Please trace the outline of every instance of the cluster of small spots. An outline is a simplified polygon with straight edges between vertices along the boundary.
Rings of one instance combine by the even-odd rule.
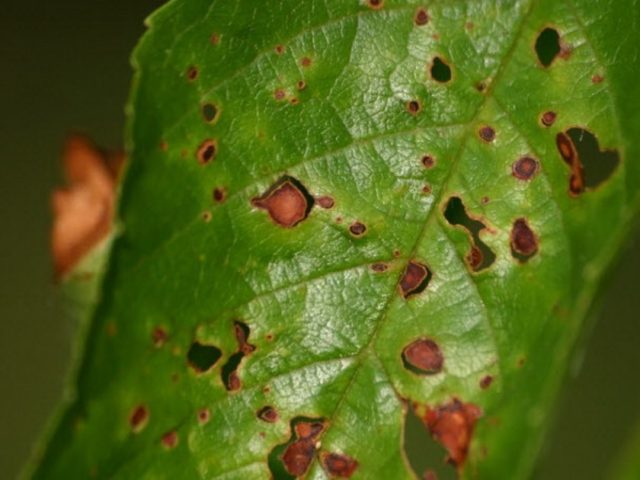
[[[512,175],[518,179],[526,181],[532,179],[536,174],[539,168],[539,162],[535,159],[528,156],[524,156],[517,160],[512,166]]]
[[[199,70],[197,66],[191,66],[187,67],[186,76],[189,81],[194,81],[198,78],[199,74]]]
[[[425,168],[429,169],[434,167],[436,163],[436,161],[434,157],[430,155],[424,155],[421,160],[422,164]]]
[[[417,374],[426,375],[435,374],[441,372],[444,364],[444,357],[438,344],[431,339],[426,338],[422,338],[414,341],[404,348],[401,356],[405,368]]]
[[[168,336],[167,331],[163,328],[158,326],[153,329],[151,336],[153,344],[156,348],[160,348],[166,343]]]
[[[166,433],[162,436],[161,442],[164,448],[168,449],[172,449],[176,447],[178,443],[178,435],[177,431],[173,430]]]
[[[198,421],[200,425],[203,425],[209,422],[211,416],[210,411],[208,408],[203,408],[198,411],[197,416]]]
[[[546,127],[550,127],[551,126],[555,123],[557,116],[556,112],[550,111],[545,111],[541,116],[540,120],[542,124]]]
[[[223,187],[215,187],[212,193],[212,198],[214,202],[218,203],[222,203],[226,200],[227,194],[227,190]]]
[[[238,345],[238,350],[232,355],[231,355],[226,363],[222,368],[221,375],[222,381],[228,391],[236,391],[240,389],[242,385],[238,375],[237,370],[244,357],[249,355],[255,351],[256,347],[248,342],[250,331],[249,327],[245,323],[238,321],[234,321],[234,328],[235,335]]]
[[[491,385],[493,381],[493,377],[490,375],[485,375],[480,381],[480,386],[482,389],[486,389]]]
[[[129,417],[129,424],[133,433],[138,433],[142,431],[147,424],[149,419],[149,412],[148,408],[144,405],[137,405],[132,411]]]
[[[316,198],[316,201],[318,205],[322,208],[326,209],[330,209],[334,207],[335,203],[334,199],[332,197],[328,196],[321,196]]]
[[[356,237],[360,237],[364,235],[366,233],[367,229],[366,225],[359,221],[354,221],[349,227],[349,231],[352,235]]]
[[[348,455],[335,453],[324,453],[321,457],[322,466],[327,473],[331,478],[350,478],[354,473],[358,466],[358,462]]]
[[[421,105],[419,101],[415,100],[410,100],[412,101],[407,102],[406,107],[407,110],[411,115],[416,116],[421,110]]]
[[[416,260],[410,260],[399,283],[400,292],[404,298],[421,293],[426,289],[432,277],[432,273],[426,265]]]
[[[482,126],[478,131],[478,134],[481,139],[486,142],[489,143],[494,141],[496,135],[495,131],[492,127],[485,125],[486,126]]]
[[[265,210],[274,223],[284,228],[290,228],[294,227],[307,218],[314,204],[314,200],[302,183],[293,177],[285,176],[279,180],[267,190],[264,194],[259,197],[253,198],[251,202],[254,207]]]
[[[538,249],[538,240],[535,234],[529,226],[525,218],[519,218],[514,222],[511,233],[511,248],[513,256],[523,263],[537,253]]]
[[[418,26],[423,26],[425,25],[429,22],[430,18],[428,13],[426,9],[422,8],[419,8],[416,12],[414,18],[414,23]]]
[[[271,406],[266,406],[262,408],[257,412],[257,417],[261,420],[268,423],[274,423],[278,421],[279,417],[277,412],[275,408]]]
[[[206,103],[202,105],[202,114],[206,122],[210,123],[214,123],[218,118],[218,114],[219,112],[218,107],[211,103]]]
[[[206,139],[201,143],[196,152],[196,157],[199,163],[203,165],[207,164],[212,161],[215,157],[217,152],[217,144],[215,140],[211,139]]]

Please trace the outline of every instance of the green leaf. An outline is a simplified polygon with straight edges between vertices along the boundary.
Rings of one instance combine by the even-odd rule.
[[[631,432],[626,444],[612,464],[610,475],[610,479],[623,480],[633,480],[640,477],[640,422],[637,422],[636,426]]]
[[[638,1],[541,1],[294,0],[174,0],[155,14],[134,56],[136,74],[129,111],[129,165],[119,205],[123,232],[115,243],[76,383],[76,395],[37,461],[35,478],[291,478],[287,472],[318,480],[338,473],[355,478],[416,478],[402,449],[405,414],[413,407],[467,478],[525,478],[529,474],[571,350],[601,279],[633,222],[638,204],[640,114],[637,76],[640,40]]]

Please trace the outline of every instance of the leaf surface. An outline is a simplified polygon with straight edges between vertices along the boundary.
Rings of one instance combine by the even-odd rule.
[[[120,201],[122,233],[115,243],[77,381],[77,395],[55,431],[34,475],[38,478],[291,478],[286,472],[308,478],[416,478],[403,451],[404,417],[413,407],[467,478],[525,478],[529,473],[571,349],[605,268],[610,264],[637,210],[639,110],[638,63],[638,4],[634,1],[432,1],[281,0],[277,2],[174,0],[154,15],[133,59],[137,69],[129,111],[129,165]],[[555,43],[537,45],[538,36],[547,28],[558,33]]]

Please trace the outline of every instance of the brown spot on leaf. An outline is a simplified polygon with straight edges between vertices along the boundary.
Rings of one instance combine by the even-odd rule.
[[[217,46],[220,42],[220,35],[217,33],[212,33],[210,37],[210,43],[215,46]]]
[[[491,385],[493,381],[493,377],[490,375],[485,375],[480,381],[480,386],[482,389],[486,389]]]
[[[311,58],[307,57],[303,57],[300,62],[302,67],[306,67],[304,68],[311,66],[312,62]]]
[[[279,417],[277,411],[271,406],[265,406],[257,412],[257,417],[263,421],[269,423],[275,423]]]
[[[350,478],[358,467],[358,462],[349,456],[344,454],[332,453],[324,453],[321,458],[322,464],[324,469],[331,478]]]
[[[176,447],[178,443],[178,435],[177,431],[173,430],[168,432],[163,435],[161,440],[163,447],[168,448],[166,449],[171,449]]]
[[[493,142],[495,138],[495,131],[492,127],[488,126],[484,126],[479,129],[478,133],[480,138],[484,141],[488,143]]]
[[[371,268],[374,272],[379,273],[385,272],[388,268],[387,264],[383,263],[375,263],[371,265]]]
[[[299,80],[297,83],[297,89],[300,91],[305,89],[306,87],[306,82],[303,80]]]
[[[511,233],[511,248],[513,256],[517,259],[522,262],[526,261],[538,252],[538,240],[535,234],[531,229],[524,218],[519,218],[514,222]]]
[[[557,117],[556,113],[552,111],[547,111],[542,114],[540,121],[545,127],[549,127],[554,124]]]
[[[448,461],[460,468],[466,459],[474,428],[477,421],[482,415],[480,408],[473,404],[469,403],[464,403],[455,398],[450,402],[432,409],[428,408],[423,418],[423,421],[430,431],[433,438],[444,446],[448,452]]]
[[[206,139],[201,143],[196,152],[196,157],[199,163],[203,165],[207,164],[212,161],[215,157],[217,153],[217,142],[212,139]]]
[[[134,408],[129,417],[129,423],[131,428],[134,433],[138,433],[144,429],[148,422],[149,418],[149,411],[145,405],[139,405]]]
[[[286,471],[292,476],[299,477],[305,474],[308,470],[316,454],[316,449],[317,439],[324,429],[326,425],[321,421],[297,421],[295,420],[291,423],[294,424],[295,440],[288,444],[281,457],[281,460]]]
[[[426,25],[429,21],[430,19],[429,15],[426,9],[424,8],[419,8],[416,12],[414,18],[414,23],[418,26],[422,26]]]
[[[425,290],[431,280],[432,274],[428,267],[426,265],[415,260],[411,260],[408,264],[402,277],[399,284],[400,291],[404,298],[420,293]]]
[[[226,200],[227,194],[226,189],[222,187],[215,187],[212,193],[212,197],[215,203],[222,203]]]
[[[512,166],[512,172],[513,176],[521,180],[529,180],[534,177],[538,170],[539,164],[537,160],[529,156],[525,156],[518,159]]]
[[[278,225],[284,228],[290,228],[294,227],[301,222],[306,219],[312,208],[314,203],[313,197],[310,196],[306,188],[297,180],[291,177],[285,176],[280,179],[261,196],[256,198],[252,199],[252,205],[256,207],[267,211],[271,219]]]
[[[436,161],[434,157],[430,155],[424,155],[421,160],[424,167],[428,169],[433,168],[435,165]]]
[[[202,105],[202,114],[206,122],[213,123],[217,121],[219,112],[218,107],[211,103],[206,103]]]
[[[210,410],[207,408],[203,408],[198,411],[198,412],[197,416],[199,424],[203,425],[209,422],[210,418]]]
[[[595,75],[593,75],[591,80],[593,84],[597,84],[601,83],[604,79],[605,78],[601,75],[597,74]]]
[[[286,96],[286,94],[284,90],[280,88],[279,88],[274,91],[274,98],[279,101],[284,99]]]
[[[237,371],[244,357],[249,355],[256,350],[256,347],[248,342],[250,331],[249,327],[245,323],[238,321],[234,321],[234,332],[238,346],[238,350],[232,355],[229,358],[221,370],[221,375],[222,381],[228,391],[238,391],[241,387],[241,381],[238,375]]]
[[[191,66],[187,67],[186,76],[189,81],[195,81],[197,78],[199,74],[199,70],[197,66]]]
[[[320,207],[326,209],[332,209],[335,203],[333,198],[329,196],[321,196],[316,198],[316,201]]]
[[[153,345],[157,348],[162,347],[165,343],[168,337],[168,335],[165,329],[161,327],[155,327],[152,332],[152,337]]]
[[[277,44],[275,48],[274,51],[275,49],[276,54],[281,55],[283,54],[285,50],[285,46],[281,44]]]
[[[207,211],[204,211],[201,216],[203,220],[205,223],[209,223],[211,221],[212,217],[212,216],[211,212]]]
[[[115,210],[115,189],[121,169],[125,159],[123,153],[110,153],[99,148],[87,137],[80,135],[73,135],[66,139],[62,160],[68,187],[55,190],[51,200],[54,217],[51,238],[51,247],[56,277],[60,277],[70,272],[84,256],[107,237],[112,227]]]
[[[417,374],[435,374],[441,372],[443,367],[444,358],[441,350],[436,342],[427,338],[423,338],[414,341],[404,348],[402,354],[402,358],[405,368]]]
[[[412,115],[415,116],[419,113],[421,109],[421,105],[419,101],[415,100],[410,100],[412,101],[407,102],[406,107],[407,111]]]
[[[352,235],[358,237],[363,236],[366,232],[367,228],[366,225],[361,222],[357,221],[355,221],[349,226],[349,230]]]
[[[367,3],[370,8],[375,9],[381,9],[384,5],[384,0],[367,0]]]

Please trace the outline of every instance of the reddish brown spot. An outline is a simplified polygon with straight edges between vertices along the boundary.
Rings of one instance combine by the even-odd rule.
[[[432,187],[428,184],[427,184],[422,187],[422,193],[427,195],[432,193]]]
[[[154,346],[158,348],[162,347],[165,343],[168,337],[168,335],[165,329],[161,327],[155,327],[152,332],[152,339]]]
[[[481,203],[484,205],[490,203],[490,198],[487,196],[483,196],[481,199]]]
[[[206,211],[202,213],[202,218],[205,223],[209,223],[211,221],[212,217],[212,216],[211,212],[207,211]]]
[[[279,45],[276,45],[275,50],[276,54],[281,55],[283,54],[285,50],[285,46],[281,44],[277,44]]]
[[[430,155],[424,155],[422,158],[422,163],[425,168],[429,169],[435,166],[436,161],[434,157]]]
[[[493,377],[490,375],[485,375],[480,381],[480,386],[482,389],[486,389],[491,385],[493,381]]]
[[[163,446],[168,449],[171,449],[176,447],[178,443],[178,435],[176,431],[172,429],[172,431],[165,433],[162,437],[161,441]]]
[[[324,429],[324,424],[319,422],[308,422],[304,421],[296,424],[295,428],[296,440],[288,445],[282,456],[282,461],[287,472],[291,475],[298,477],[303,475],[307,472],[316,452],[316,443],[317,437],[321,434]]]
[[[384,0],[368,0],[368,6],[373,9],[380,9],[382,8],[384,4]]]
[[[542,114],[540,122],[547,127],[552,126],[556,120],[557,116],[556,112],[551,111],[547,111]]]
[[[283,89],[279,88],[274,91],[274,98],[279,101],[284,99],[286,95],[285,91]]]
[[[297,83],[297,87],[300,91],[305,89],[306,87],[306,82],[303,80],[299,80]]]
[[[333,198],[329,196],[319,196],[321,197],[316,198],[316,202],[317,202],[319,206],[325,209],[332,209],[335,203]]]
[[[456,466],[461,467],[466,459],[473,432],[477,419],[483,416],[480,408],[473,404],[469,403],[464,403],[455,398],[450,402],[434,409],[428,408],[423,421],[429,429],[433,438],[444,446],[448,452],[448,461]]]
[[[430,469],[429,469],[425,471],[423,475],[423,480],[438,480],[438,476],[436,472]]]
[[[217,145],[216,141],[211,139],[207,139],[201,143],[197,150],[196,155],[197,160],[200,164],[204,165],[210,162],[215,158],[217,151]]]
[[[418,26],[423,26],[427,24],[429,22],[430,18],[426,9],[423,8],[419,8],[416,12],[414,18],[414,23]]]
[[[396,258],[401,256],[401,251],[396,249],[396,250],[393,251],[393,256],[396,257]]]
[[[289,101],[291,105],[297,105],[299,103],[299,99],[296,97],[292,97]]]
[[[402,356],[403,362],[406,368],[415,373],[422,374],[435,374],[441,372],[443,367],[444,359],[443,355],[437,343],[430,339],[423,338],[414,341],[403,349]]]
[[[244,355],[248,355],[255,351],[256,347],[248,342],[248,338],[250,333],[250,330],[248,326],[242,322],[236,321],[234,324],[234,329],[236,338],[238,345],[238,351],[243,353]]]
[[[169,146],[168,145],[167,141],[163,139],[163,140],[160,141],[160,149],[164,152],[168,151]]]
[[[488,126],[484,126],[479,129],[478,133],[481,139],[486,142],[492,142],[495,138],[495,131],[492,127]]]
[[[475,26],[473,22],[469,21],[466,21],[468,22],[465,22],[465,29],[469,30],[469,31],[474,29]]]
[[[213,189],[212,197],[215,203],[221,203],[225,201],[227,196],[227,193],[225,188],[221,187],[217,187]]]
[[[527,260],[537,253],[538,249],[538,240],[535,234],[531,229],[524,218],[518,218],[513,225],[511,235],[511,247],[513,256],[522,262]]]
[[[388,266],[384,263],[375,263],[371,265],[371,269],[375,272],[380,273],[385,272],[388,268]]]
[[[350,478],[358,467],[358,462],[354,459],[344,454],[332,453],[324,453],[321,458],[323,467],[329,476],[333,478],[337,477],[340,478]]]
[[[425,264],[412,260],[408,264],[402,277],[399,284],[400,291],[404,298],[407,298],[412,295],[420,293],[427,287],[431,279],[432,274],[429,269]]]
[[[564,60],[566,60],[570,58],[573,52],[573,48],[571,45],[562,43],[561,46],[558,56]]]
[[[148,422],[149,416],[149,411],[145,405],[139,405],[135,408],[134,408],[129,417],[129,423],[131,428],[134,433],[138,433],[144,429]]]
[[[210,37],[210,43],[215,46],[217,46],[220,42],[220,35],[216,33],[212,33],[212,34]]]
[[[303,67],[309,67],[312,63],[312,62],[311,58],[307,57],[303,57],[300,62]]]
[[[367,227],[362,223],[358,221],[355,221],[357,222],[353,222],[349,227],[349,230],[352,235],[358,237],[362,236],[366,233]]]
[[[228,391],[235,391],[240,390],[242,385],[239,377],[237,373],[237,371],[233,370],[228,376],[225,386]]]
[[[272,186],[260,197],[252,199],[252,205],[258,208],[266,210],[273,221],[278,225],[284,228],[292,228],[301,222],[306,219],[313,205],[314,201],[304,186],[298,181],[291,177],[283,177]]]
[[[203,425],[209,422],[210,418],[210,410],[207,408],[201,408],[203,409],[199,410],[197,415],[198,421],[201,425]]]
[[[194,67],[193,65],[188,67],[186,72],[186,76],[189,81],[195,81],[197,78],[199,74],[199,70],[195,65]]]
[[[484,256],[481,249],[476,245],[472,245],[468,253],[465,258],[466,261],[473,271],[477,271],[483,263],[484,259]]]
[[[106,152],[97,147],[87,136],[73,135],[66,139],[62,160],[68,187],[55,190],[51,200],[54,219],[51,237],[51,247],[56,277],[60,277],[70,272],[86,254],[106,238],[111,230],[115,211],[115,191],[120,171],[125,159],[123,154]]]
[[[597,74],[592,76],[592,82],[593,84],[597,84],[601,83],[604,79],[605,78],[601,75]]]
[[[483,92],[486,90],[486,82],[484,81],[479,81],[475,86],[475,87],[477,91],[482,93]]]
[[[275,423],[279,417],[277,411],[271,406],[265,406],[257,412],[257,417],[263,421],[269,423]]]
[[[530,180],[537,173],[539,166],[538,161],[532,157],[524,156],[517,160],[512,166],[512,172],[513,176],[521,180]]]
[[[419,101],[415,100],[414,100],[407,102],[406,107],[407,111],[412,115],[415,116],[419,113],[421,109],[421,105]]]

